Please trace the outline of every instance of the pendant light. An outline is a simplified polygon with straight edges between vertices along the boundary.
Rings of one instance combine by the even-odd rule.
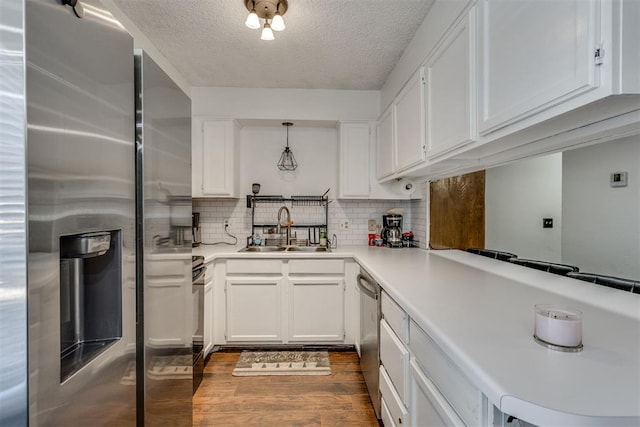
[[[282,125],[286,127],[286,146],[283,152],[277,165],[281,171],[295,171],[298,165],[292,152],[289,147],[289,127],[293,126],[293,123],[289,122],[283,122]]]

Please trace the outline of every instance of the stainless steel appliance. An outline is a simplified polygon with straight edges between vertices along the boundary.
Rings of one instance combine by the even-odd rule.
[[[135,281],[136,235],[134,137],[135,127],[133,38],[116,23],[98,0],[84,0],[85,17],[79,18],[70,7],[55,0],[26,0],[24,4],[26,73],[26,124],[28,146],[26,168],[28,195],[28,306],[29,425],[73,425],[79,423],[98,425],[135,425],[136,415],[136,285]]]
[[[192,337],[183,345],[153,350],[146,340],[150,328],[162,329],[146,313],[168,298],[164,289],[153,294],[143,287],[149,273],[145,260],[153,257],[151,241],[154,234],[171,235],[171,223],[179,214],[171,215],[168,194],[191,198],[190,147],[190,107],[188,97],[174,98],[167,95],[176,89],[152,73],[143,82],[145,99],[136,104],[133,40],[98,0],[81,0],[73,8],[58,0],[0,0],[0,88],[3,112],[0,122],[0,198],[4,217],[0,224],[0,311],[3,320],[0,330],[0,384],[0,425],[58,426],[79,424],[97,426],[155,425],[149,413],[157,413],[164,423],[191,425],[192,378],[183,381],[185,387],[169,387],[171,380],[151,382],[149,360],[162,351],[179,361],[184,352],[185,366],[192,367]],[[186,281],[185,307],[189,305],[191,244],[189,231],[182,247],[169,242],[164,249],[174,257],[184,257],[183,267],[171,277]],[[190,332],[191,320],[169,319]],[[183,221],[188,231],[190,207],[183,205],[181,212],[189,211]],[[139,120],[136,144],[136,107]]]
[[[193,362],[192,306],[191,203],[191,107],[189,98],[144,51],[136,50],[134,55],[136,83],[136,140],[138,251],[138,301],[143,304],[137,308],[143,313],[142,328],[138,330],[138,375],[143,381],[138,411],[143,413],[144,423],[150,425],[192,426]],[[187,373],[183,375],[162,375],[170,370]],[[155,245],[153,240],[165,242],[160,248]]]
[[[360,329],[359,333],[360,351],[361,355],[360,360],[361,367],[365,381],[377,418],[380,419],[381,415],[380,409],[381,405],[381,398],[379,390],[379,368],[380,364],[379,347],[379,343],[381,312],[381,301],[380,297],[381,289],[378,283],[362,268],[357,278],[360,302]]]
[[[192,349],[193,353],[193,393],[195,394],[203,378],[204,362],[204,290],[206,266],[204,264],[204,256],[192,256],[192,293],[193,315]]]
[[[383,228],[381,236],[383,240],[383,244],[389,247],[402,247],[402,215],[383,215]]]
[[[192,212],[192,246],[195,247],[199,246],[201,243],[201,239],[200,220],[199,216],[200,214],[196,212]]]
[[[0,101],[2,105],[0,129],[0,209],[2,216],[0,223],[0,406],[0,426],[25,426],[28,422],[28,375],[27,352],[28,335],[27,308],[27,246],[26,139],[25,59],[24,38],[24,1],[0,0]]]

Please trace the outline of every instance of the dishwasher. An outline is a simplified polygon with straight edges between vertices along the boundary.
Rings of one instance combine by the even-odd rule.
[[[380,419],[380,415],[381,399],[379,389],[379,368],[380,364],[379,347],[379,342],[381,311],[381,300],[380,295],[381,289],[378,283],[362,268],[357,277],[358,286],[360,297],[360,328],[359,332],[360,352],[361,353],[360,362],[361,367],[365,381],[375,412],[377,418]]]

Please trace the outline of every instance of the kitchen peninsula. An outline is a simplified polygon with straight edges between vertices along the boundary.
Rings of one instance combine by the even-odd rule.
[[[503,425],[510,415],[533,425],[637,425],[640,420],[640,300],[638,296],[458,251],[428,251],[416,249],[393,249],[350,246],[325,254],[296,253],[274,256],[279,259],[338,259],[353,260],[368,271],[411,320],[409,325],[412,375],[415,367],[421,368],[460,415],[469,413],[474,425]],[[562,353],[544,348],[533,341],[534,305],[543,303],[563,304],[582,310],[584,323],[583,336],[584,350],[579,353]],[[194,248],[209,263],[235,259],[273,259],[274,255],[267,253],[238,253],[236,248]],[[432,346],[432,355],[442,359],[431,367],[413,346],[421,341]],[[446,381],[464,386],[457,389],[438,381],[438,370],[444,367],[459,378],[448,377]],[[346,276],[347,287],[352,286],[355,278]],[[466,407],[454,407],[460,401]],[[469,425],[469,417],[462,420]]]

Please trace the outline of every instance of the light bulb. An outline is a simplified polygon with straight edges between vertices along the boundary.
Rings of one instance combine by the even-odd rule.
[[[252,9],[246,19],[245,24],[248,28],[255,29],[261,28],[260,27],[260,23],[259,18],[255,10],[256,9]]]
[[[276,13],[273,17],[271,24],[271,26],[272,30],[277,31],[281,31],[285,29],[285,25],[284,21],[280,12],[276,12]]]
[[[274,40],[274,35],[270,25],[268,22],[265,22],[262,32],[261,37],[262,40]]]

